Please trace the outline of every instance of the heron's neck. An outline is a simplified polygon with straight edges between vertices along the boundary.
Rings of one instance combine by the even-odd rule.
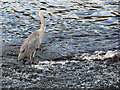
[[[41,26],[40,30],[45,30],[45,22],[43,17],[42,12],[39,12],[40,22],[41,20]]]

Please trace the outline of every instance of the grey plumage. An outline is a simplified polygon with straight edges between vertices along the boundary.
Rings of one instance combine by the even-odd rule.
[[[42,30],[40,30],[42,31],[38,30],[34,32],[25,40],[20,49],[20,54],[19,52],[18,60],[20,60],[27,56],[32,54],[38,47],[39,49],[43,36],[43,34]]]

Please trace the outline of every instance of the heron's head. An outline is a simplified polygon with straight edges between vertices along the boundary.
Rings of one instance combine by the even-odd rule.
[[[57,11],[49,11],[45,8],[40,8],[39,13],[45,13],[43,12],[50,13],[55,13]]]

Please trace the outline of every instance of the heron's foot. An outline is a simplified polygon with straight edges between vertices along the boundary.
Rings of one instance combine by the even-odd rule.
[[[32,65],[37,65],[37,62],[35,62],[33,63],[32,61]]]
[[[30,67],[32,65],[31,61],[30,63]]]

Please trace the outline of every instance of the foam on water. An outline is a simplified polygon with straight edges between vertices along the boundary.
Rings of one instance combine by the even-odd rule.
[[[64,61],[38,61],[40,62],[36,65],[32,65],[32,67],[39,69],[50,70],[47,68],[51,66],[54,65],[52,66],[57,65],[62,65],[62,66],[68,63],[72,62],[73,63],[77,63],[79,61],[74,60],[68,61],[70,60],[66,60]]]
[[[111,58],[111,59],[115,57],[115,56],[119,58],[119,53],[116,49],[115,51],[106,51],[108,52],[102,51],[96,51],[92,54],[88,53],[83,53],[82,55],[76,54],[74,58],[74,59],[85,60],[103,60]]]

